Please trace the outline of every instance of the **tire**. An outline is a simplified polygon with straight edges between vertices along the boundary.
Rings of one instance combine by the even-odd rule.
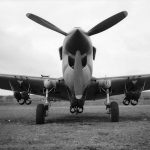
[[[117,102],[111,102],[110,107],[110,117],[112,122],[119,122],[119,107]]]
[[[45,118],[45,109],[44,104],[38,104],[36,110],[36,124],[44,124]]]

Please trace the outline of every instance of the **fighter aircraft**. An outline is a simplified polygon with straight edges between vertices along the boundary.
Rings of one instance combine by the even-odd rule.
[[[75,114],[82,113],[84,109],[84,104],[86,100],[99,100],[106,97],[106,103],[105,101],[106,108],[112,122],[119,122],[119,107],[117,101],[110,101],[110,96],[114,95],[125,94],[125,98],[123,100],[123,105],[137,105],[140,96],[142,91],[150,89],[150,75],[140,75],[130,76],[112,77],[96,78],[92,76],[93,64],[93,60],[95,60],[96,52],[96,48],[92,44],[90,37],[101,32],[106,30],[119,22],[127,16],[127,11],[123,11],[119,13],[114,15],[98,24],[87,32],[84,31],[80,28],[74,28],[71,32],[67,33],[57,27],[51,23],[47,21],[42,18],[30,13],[27,13],[27,17],[39,24],[47,28],[57,32],[65,36],[63,44],[59,49],[60,60],[62,61],[62,69],[63,77],[57,78],[51,78],[48,76],[42,76],[38,77],[26,76],[14,75],[0,74],[0,88],[7,90],[12,90],[16,99],[20,105],[27,104],[27,105],[31,104],[30,94],[33,94],[45,96],[44,103],[38,104],[36,110],[36,124],[43,124],[45,121],[45,117],[47,116],[51,101],[59,99],[70,101],[70,112]]]

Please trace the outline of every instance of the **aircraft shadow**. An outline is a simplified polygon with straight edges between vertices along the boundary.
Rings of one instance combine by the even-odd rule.
[[[51,117],[46,119],[45,123],[73,123],[90,124],[104,122],[110,122],[111,124],[110,117],[108,114],[102,114],[100,115],[88,113],[87,114],[77,115],[67,115],[63,116]],[[126,122],[131,121],[135,122],[140,121],[150,121],[150,117],[148,116],[140,115],[136,116],[132,115],[122,115],[124,116],[120,116],[119,121],[120,122]]]
[[[131,121],[135,122],[140,121],[150,121],[150,117],[148,116],[140,115],[136,116],[132,115],[133,116],[126,115],[128,116],[120,116],[120,117],[119,121],[122,122]]]
[[[49,118],[46,119],[46,123],[74,123],[89,124],[101,122],[109,122],[109,117],[108,115],[102,116],[100,116],[89,113],[90,114],[84,114],[74,115],[76,114],[62,116]]]

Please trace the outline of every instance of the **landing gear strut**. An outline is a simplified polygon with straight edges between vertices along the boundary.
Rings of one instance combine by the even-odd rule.
[[[107,96],[105,106],[106,104],[106,110],[108,110],[108,114],[110,114],[110,118],[112,122],[118,122],[119,120],[119,108],[118,103],[113,101],[114,102],[110,102],[109,93],[109,88],[108,90],[107,88],[106,93]]]
[[[112,122],[118,122],[119,120],[119,107],[117,102],[111,102],[110,105],[110,117]]]

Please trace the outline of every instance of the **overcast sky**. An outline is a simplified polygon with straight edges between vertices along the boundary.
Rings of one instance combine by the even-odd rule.
[[[41,26],[30,20],[25,15],[29,12],[40,16],[54,24],[66,32],[68,32],[75,27],[80,27],[84,30],[87,31],[100,22],[109,17],[121,11],[128,10],[128,16],[122,21],[108,30],[96,35],[90,37],[97,50],[96,59],[94,63],[93,74],[94,77],[114,76],[140,74],[146,74],[150,73],[150,0],[77,0],[1,0],[0,3],[0,73],[7,74],[32,75],[32,76],[49,75],[52,77],[58,77],[62,76],[61,62],[59,58],[58,48],[63,44],[64,36]],[[4,93],[2,90],[0,94]]]

